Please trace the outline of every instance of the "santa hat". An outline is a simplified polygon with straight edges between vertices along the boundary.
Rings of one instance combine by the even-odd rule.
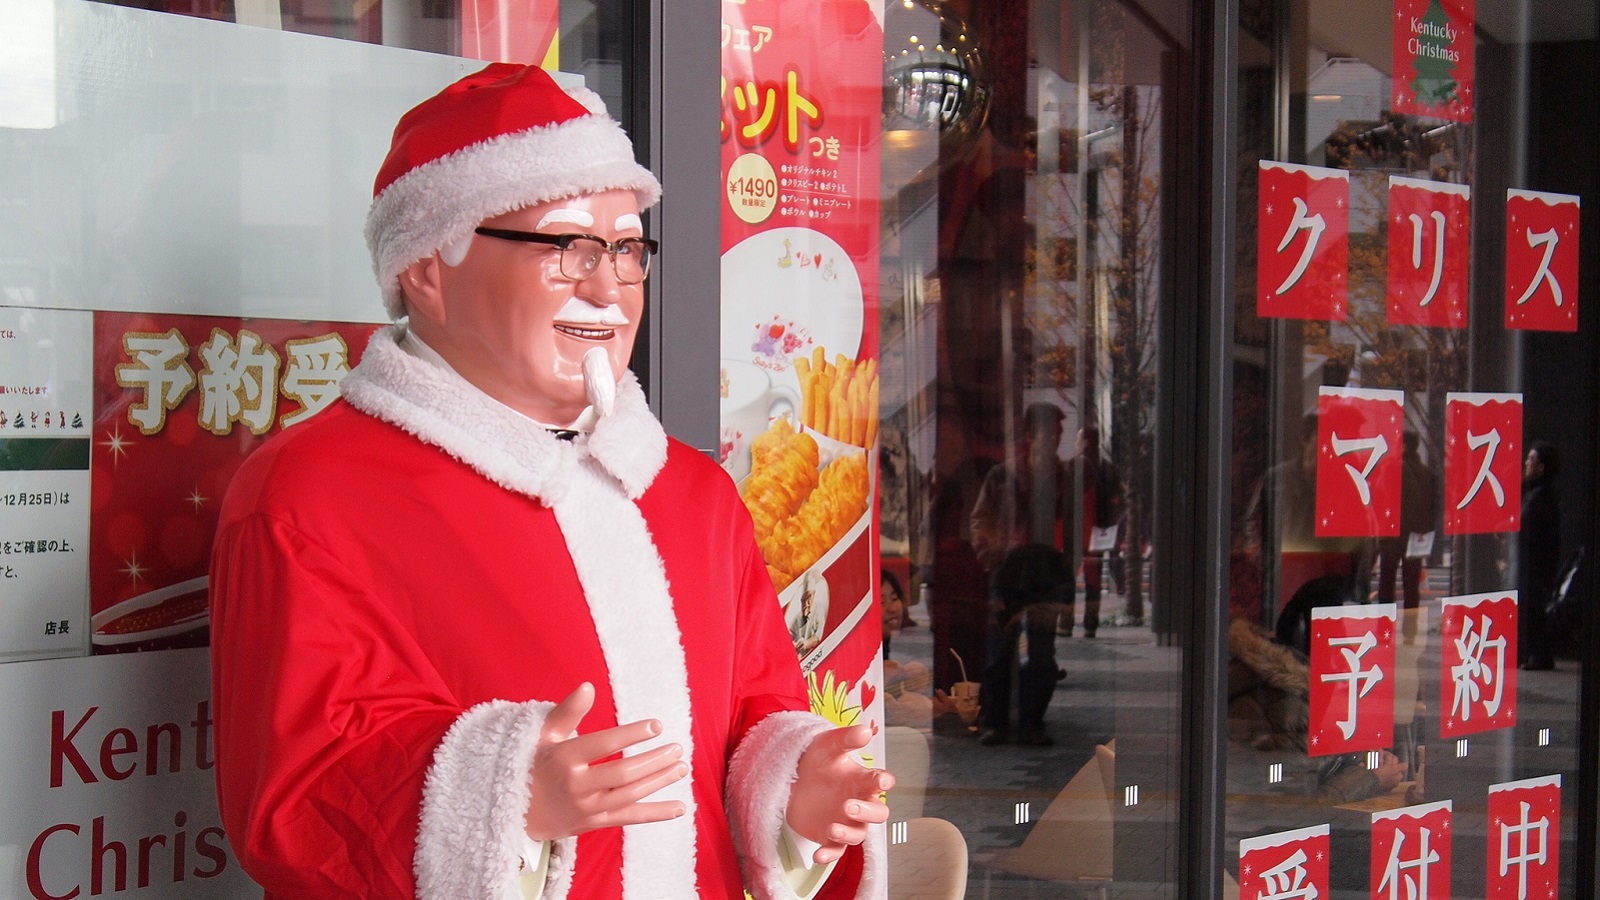
[[[660,182],[635,160],[632,143],[596,94],[584,88],[562,89],[549,74],[536,66],[496,63],[449,86],[400,117],[389,152],[377,176],[364,232],[387,311],[393,319],[404,315],[397,275],[414,261],[469,237],[483,220],[527,206],[561,198],[616,189],[634,190],[642,211],[660,198]]]

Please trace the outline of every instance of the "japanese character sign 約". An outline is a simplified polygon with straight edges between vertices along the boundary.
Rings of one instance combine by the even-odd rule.
[[[1324,387],[1319,388],[1315,534],[1320,537],[1353,536],[1397,536],[1401,527],[1399,517],[1404,394],[1397,390]]]
[[[1443,598],[1441,604],[1440,737],[1447,740],[1479,732],[1510,727],[1516,724],[1516,697],[1518,597],[1515,591]]]
[[[1451,834],[1452,801],[1448,800],[1373,813],[1371,817],[1371,897],[1375,900],[1449,900],[1451,884]]]
[[[1295,830],[1242,839],[1239,846],[1239,900],[1318,900],[1329,896],[1330,825],[1323,824]]]
[[[1507,193],[1506,224],[1506,247],[1505,328],[1573,332],[1577,330],[1580,198],[1576,196],[1509,189]]]
[[[1390,325],[1417,325],[1437,327],[1464,328],[1467,323],[1469,261],[1469,218],[1470,192],[1468,186],[1393,176],[1389,180],[1388,215],[1387,320]]]
[[[1559,883],[1560,778],[1560,774],[1490,785],[1488,795],[1489,832],[1486,895],[1490,900],[1557,900]]]
[[[1396,666],[1395,632],[1396,608],[1394,603],[1353,606],[1317,607],[1311,611],[1310,677],[1308,755],[1313,757],[1389,748],[1394,742],[1394,706]]]
[[[1444,529],[1448,535],[1516,531],[1519,527],[1522,468],[1522,395],[1517,393],[1447,393],[1445,418],[1446,422]]]
[[[1257,312],[1259,316],[1344,321],[1347,314],[1349,175],[1347,171],[1262,160],[1259,164]]]

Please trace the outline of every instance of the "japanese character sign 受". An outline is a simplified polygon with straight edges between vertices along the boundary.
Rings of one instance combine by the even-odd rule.
[[[1521,393],[1460,393],[1447,393],[1445,419],[1446,425],[1444,530],[1449,535],[1516,531],[1519,526],[1523,447],[1522,433],[1523,405]]]
[[[1396,0],[1393,27],[1393,66],[1391,94],[1391,108],[1398,113],[1464,122],[1472,121],[1475,90],[1474,64],[1475,0]]]
[[[1449,740],[1470,734],[1515,726],[1517,701],[1516,682],[1517,663],[1518,595],[1515,591],[1443,598],[1441,604],[1440,737]]]
[[[1491,785],[1488,794],[1489,833],[1486,896],[1491,900],[1557,900],[1559,883],[1560,779],[1559,774]]]
[[[1396,605],[1392,603],[1314,608],[1311,612],[1309,757],[1388,748],[1393,744],[1396,661],[1395,637]]]
[[[1318,900],[1329,896],[1330,825],[1324,824],[1295,830],[1242,839],[1239,846],[1239,900]]]
[[[1577,330],[1580,197],[1511,189],[1507,193],[1506,226],[1506,249],[1505,326],[1510,329],[1522,329],[1573,332]]]
[[[1468,186],[1393,176],[1389,180],[1388,215],[1387,315],[1388,324],[1464,328],[1467,322],[1469,259],[1469,218],[1470,192]]]
[[[1399,516],[1404,393],[1397,390],[1323,387],[1319,388],[1315,534],[1320,537],[1351,536],[1396,536],[1400,531]]]
[[[1451,830],[1452,802],[1448,800],[1374,813],[1371,817],[1371,896],[1376,900],[1449,900],[1451,884]]]
[[[1348,171],[1262,160],[1259,164],[1259,201],[1257,311],[1259,316],[1344,321],[1347,313],[1348,243],[1350,186]]]

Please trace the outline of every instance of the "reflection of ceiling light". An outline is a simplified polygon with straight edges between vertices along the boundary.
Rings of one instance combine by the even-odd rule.
[[[934,131],[964,139],[972,137],[982,126],[987,114],[992,89],[981,50],[968,40],[965,24],[955,15],[947,12],[939,0],[902,0],[901,4],[887,3],[884,25],[885,47],[915,48],[887,51],[884,74],[884,130]]]
[[[1342,100],[1342,95],[1336,94],[1319,94],[1312,97],[1313,101],[1337,102]]]
[[[909,43],[916,44],[919,40],[918,35],[912,35],[908,39]]]

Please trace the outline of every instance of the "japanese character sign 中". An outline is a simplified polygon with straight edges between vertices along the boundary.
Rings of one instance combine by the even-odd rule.
[[[1469,219],[1470,191],[1468,186],[1391,176],[1389,180],[1388,215],[1387,322],[1392,325],[1417,325],[1437,327],[1464,328],[1467,323],[1469,259]]]
[[[1509,329],[1573,332],[1577,330],[1580,197],[1511,189],[1507,191],[1506,226],[1506,251],[1505,326]]]
[[[1371,896],[1376,900],[1449,900],[1451,884],[1451,829],[1452,803],[1448,800],[1373,813],[1371,817]]]
[[[1242,839],[1239,846],[1239,900],[1318,900],[1329,896],[1330,825],[1323,824],[1295,830]]]
[[[1449,740],[1470,734],[1515,726],[1517,701],[1516,682],[1517,663],[1518,595],[1515,591],[1443,598],[1441,605],[1440,737]]]
[[[1395,637],[1396,607],[1395,603],[1313,608],[1311,615],[1310,676],[1308,755],[1313,757],[1389,748],[1393,743],[1396,660]]]
[[[1488,794],[1489,833],[1486,896],[1491,900],[1557,900],[1559,883],[1560,777],[1553,775],[1491,785]]]
[[[1404,393],[1397,390],[1323,387],[1319,388],[1315,534],[1320,537],[1355,536],[1398,536],[1401,527],[1399,520]]]
[[[1522,427],[1523,406],[1521,393],[1463,393],[1447,393],[1445,419],[1446,425],[1444,530],[1449,535],[1516,531],[1519,527],[1523,445]]]
[[[1472,122],[1475,95],[1474,56],[1475,26],[1475,0],[1396,0],[1392,35],[1393,59],[1391,106],[1396,113],[1463,122]]]
[[[1257,312],[1259,316],[1344,321],[1347,314],[1350,173],[1346,171],[1263,160],[1259,163]]]

